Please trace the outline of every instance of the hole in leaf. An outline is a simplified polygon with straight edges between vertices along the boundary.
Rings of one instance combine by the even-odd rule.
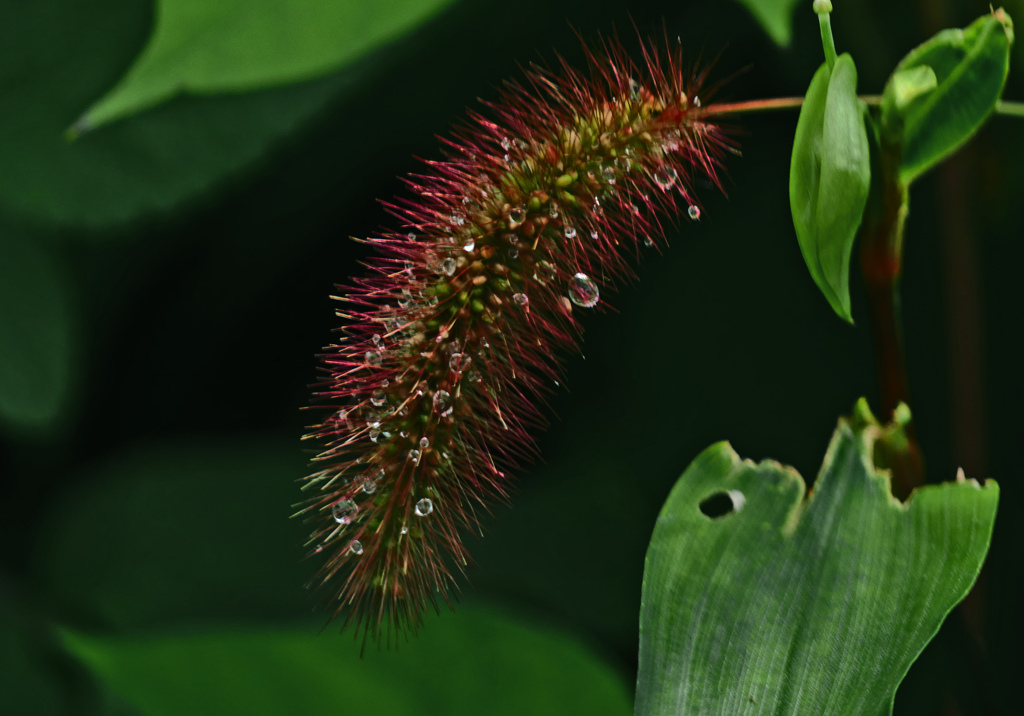
[[[741,510],[745,502],[745,497],[741,491],[737,490],[730,490],[715,493],[704,499],[699,505],[700,510],[707,518],[715,519],[720,518]]]

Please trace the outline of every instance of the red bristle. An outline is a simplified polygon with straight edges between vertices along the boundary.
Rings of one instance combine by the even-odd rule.
[[[643,70],[634,65],[616,40],[605,40],[597,53],[587,50],[588,78],[561,61],[561,74],[533,66],[523,83],[508,82],[499,102],[487,103],[491,118],[475,113],[444,142],[448,160],[426,162],[427,171],[404,180],[412,196],[384,204],[403,229],[366,240],[378,249],[366,277],[356,279],[340,300],[347,302],[345,338],[323,355],[324,378],[316,394],[334,413],[307,436],[321,442],[320,470],[306,479],[306,488],[318,491],[303,510],[316,524],[310,543],[326,558],[318,579],[332,586],[337,613],[374,636],[418,627],[424,608],[446,602],[469,558],[459,534],[465,530],[480,532],[477,510],[506,497],[511,473],[537,453],[530,433],[546,424],[538,405],[563,374],[557,356],[576,349],[582,333],[577,314],[599,302],[599,293],[632,276],[631,257],[663,234],[660,216],[700,215],[690,188],[696,175],[717,184],[721,156],[735,147],[704,110],[693,103],[704,75],[685,75],[679,47],[645,48]]]

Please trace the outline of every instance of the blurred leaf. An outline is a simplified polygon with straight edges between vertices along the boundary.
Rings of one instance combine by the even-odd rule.
[[[811,497],[804,502],[804,484],[798,473],[769,460],[758,464],[741,460],[727,443],[717,443],[701,453],[680,478],[658,518],[647,557],[644,581],[636,713],[640,716],[691,713],[889,714],[897,685],[954,605],[965,596],[979,573],[991,536],[1000,489],[991,480],[982,488],[973,480],[919,488],[904,505],[890,497],[887,474],[872,468],[874,447],[884,432],[860,404],[856,420],[840,419]],[[702,512],[719,499],[733,509],[711,519]]]
[[[140,111],[180,93],[208,94],[246,91],[310,79],[336,70],[358,57],[418,25],[453,0],[269,0],[254,3],[249,0],[158,0],[156,21],[152,37],[126,76],[75,123],[78,130],[88,130]]]
[[[862,105],[856,95],[857,72],[850,54],[839,55],[832,70],[824,63],[814,75],[799,116],[791,161],[790,182],[790,202],[794,225],[801,250],[812,277],[835,311],[841,318],[852,323],[849,290],[849,267],[852,248],[867,200],[870,184],[870,158]]]
[[[283,714],[368,713],[386,715],[483,714],[498,716],[586,714],[629,714],[629,693],[621,678],[575,640],[559,634],[524,625],[492,612],[468,609],[432,622],[426,630],[396,651],[370,649],[363,660],[353,639],[317,633],[315,628],[274,631],[220,631],[189,635],[146,638],[113,638],[67,633],[66,644],[113,689],[148,716],[222,714]]]
[[[48,248],[28,240],[0,225],[0,419],[22,428],[41,429],[50,425],[59,417],[66,402],[71,376],[71,302],[66,279],[62,275]]]
[[[0,591],[0,698],[0,714],[31,714],[38,716],[66,713],[59,675],[52,663],[47,663],[52,635],[9,600],[9,595]]]
[[[108,0],[100,7],[92,3],[68,3],[61,0],[40,0],[30,3],[0,3],[0,40],[5,60],[0,65],[0,83],[4,88],[4,108],[0,121],[0,210],[37,224],[105,229],[156,212],[166,212],[202,194],[249,166],[302,125],[369,69],[368,62],[358,63],[330,77],[277,89],[215,98],[182,98],[127,122],[123,122],[70,143],[63,138],[65,130],[88,104],[112,85],[144,41],[150,19],[148,4],[127,0]]]
[[[40,571],[39,580],[54,602],[78,615],[118,629],[206,618],[276,617],[310,612],[316,601],[302,586],[314,570],[302,562],[305,530],[299,520],[289,520],[289,505],[301,499],[295,480],[305,472],[305,460],[296,441],[252,438],[248,440],[181,440],[136,447],[76,477],[77,485],[54,501],[43,521],[35,563]]]
[[[902,144],[899,180],[908,184],[966,142],[978,129],[994,108],[1003,90],[1009,69],[1009,55],[1013,37],[1012,22],[1003,10],[998,10],[977,20],[965,29],[943,30],[908,54],[898,65],[885,90],[881,125],[890,133],[900,133],[898,141]],[[937,82],[933,90],[916,94],[900,103],[898,96],[909,71],[929,68]]]
[[[747,8],[775,43],[781,46],[788,46],[791,40],[792,32],[792,16],[797,0],[737,0]]]

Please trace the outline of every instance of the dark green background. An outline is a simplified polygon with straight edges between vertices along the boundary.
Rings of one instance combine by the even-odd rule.
[[[358,272],[366,248],[349,240],[393,222],[378,202],[403,191],[397,177],[421,169],[414,157],[438,157],[438,135],[524,64],[559,53],[581,65],[579,41],[616,29],[634,51],[634,31],[682,36],[690,60],[718,58],[712,78],[731,78],[719,97],[737,100],[802,94],[822,55],[815,18],[798,7],[792,48],[778,49],[735,2],[460,2],[412,34],[337,74],[301,84],[235,96],[183,98],[83,137],[68,150],[59,133],[122,75],[148,36],[153,11],[128,0],[50,1],[0,6],[0,261],[27,251],[60,288],[50,310],[32,301],[33,276],[0,287],[1,310],[41,317],[26,330],[50,334],[49,321],[67,321],[67,390],[50,419],[0,425],[0,629],[3,713],[134,713],[57,645],[52,625],[115,636],[225,625],[279,625],[308,619],[318,600],[301,588],[315,566],[303,558],[304,527],[288,517],[312,446],[300,442],[319,348],[331,341],[333,285]],[[701,222],[673,229],[663,258],[651,250],[638,267],[640,281],[607,298],[588,320],[585,356],[568,356],[569,390],[555,395],[551,429],[539,437],[545,462],[523,473],[512,508],[497,506],[463,594],[465,602],[494,604],[580,638],[634,682],[642,559],[655,517],[673,482],[699,450],[727,438],[745,458],[771,457],[796,466],[809,481],[817,471],[836,419],[862,394],[875,401],[871,338],[858,275],[852,279],[855,329],[837,319],[804,268],[789,216],[787,178],[795,112],[743,118],[743,157],[729,159],[728,199],[706,186],[695,187],[705,206]],[[989,560],[967,608],[957,609],[898,692],[896,714],[1010,714],[1019,712],[1024,496],[1020,487],[1021,324],[1024,125],[998,116],[954,159],[912,188],[903,297],[913,407],[931,481],[950,480],[961,464],[970,476],[998,478],[1003,493]],[[878,93],[898,58],[941,26],[963,26],[988,9],[982,3],[837,2],[833,22],[838,47],[857,59],[861,92]],[[1011,71],[1006,97],[1024,99],[1024,88]]]

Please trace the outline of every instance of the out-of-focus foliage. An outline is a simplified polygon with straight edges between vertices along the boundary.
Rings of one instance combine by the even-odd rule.
[[[313,623],[290,629],[239,628],[194,634],[141,637],[99,637],[67,632],[65,642],[114,692],[149,716],[260,714],[372,713],[411,716],[485,711],[496,716],[590,714],[597,716],[623,716],[631,713],[627,688],[607,666],[568,636],[518,623],[494,611],[467,609],[437,621],[428,638],[411,641],[392,651],[372,649],[361,659],[358,645],[330,634],[317,634]]]

